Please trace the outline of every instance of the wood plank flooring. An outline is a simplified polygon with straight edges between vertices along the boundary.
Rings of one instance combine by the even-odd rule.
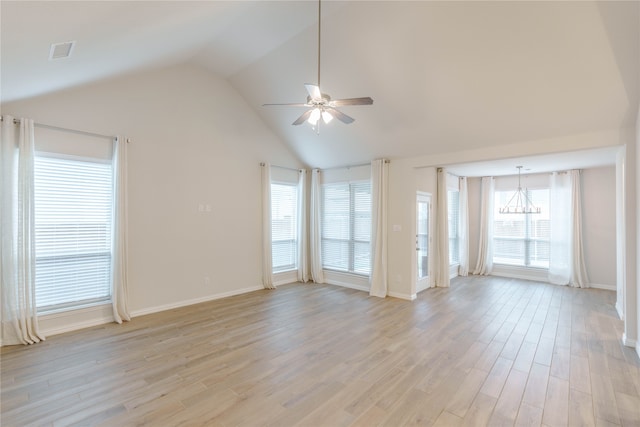
[[[1,356],[1,426],[49,425],[256,426],[402,426],[407,425],[470,426],[640,426],[640,361],[633,350],[620,345],[621,323],[614,312],[614,292],[578,289],[509,279],[472,276],[453,280],[449,289],[432,289],[422,292],[416,301],[373,298],[362,292],[327,285],[295,284],[136,318],[122,325],[110,324],[52,337],[35,346],[2,348]]]

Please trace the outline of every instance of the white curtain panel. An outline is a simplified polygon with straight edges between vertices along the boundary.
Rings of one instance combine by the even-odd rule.
[[[469,272],[469,222],[468,199],[468,192],[467,177],[459,177],[459,219],[460,223],[459,232],[459,267],[458,274],[461,276],[467,276]]]
[[[472,274],[481,275],[489,275],[493,267],[493,237],[494,205],[495,181],[493,177],[483,177],[481,181],[481,207],[480,228],[478,256],[476,267]]]
[[[1,337],[2,345],[25,344],[34,344],[45,339],[39,330],[35,294],[35,235],[34,190],[34,122],[30,119],[20,119],[18,125],[14,124],[14,118],[10,116],[3,116],[0,145],[1,193],[0,221],[1,249],[0,255],[1,263],[2,324]]]
[[[581,177],[579,170],[573,170],[565,173],[554,172],[551,176],[550,189],[550,222],[551,226],[550,249],[549,281],[554,284],[561,285],[569,285],[579,287],[589,287],[589,281],[586,271],[583,248],[582,237]]]
[[[128,238],[127,179],[127,140],[119,137],[114,140],[113,160],[114,176],[113,223],[112,230],[113,234],[112,245],[113,260],[111,267],[112,302],[114,321],[118,323],[131,320],[127,302],[128,297],[127,259]]]
[[[549,214],[550,226],[550,233],[549,264],[548,279],[550,283],[561,285],[567,285],[571,277],[570,247],[572,222],[571,205],[571,179],[569,173],[561,173],[553,172],[550,178],[550,210]]]
[[[322,267],[321,226],[321,178],[319,169],[313,169],[311,179],[310,204],[310,222],[309,227],[310,267],[311,279],[316,283],[324,283],[325,279]]]
[[[436,255],[435,259],[436,265],[434,277],[436,287],[450,287],[449,258],[449,238],[448,225],[447,174],[445,168],[437,168],[437,175],[436,216]]]
[[[376,297],[385,298],[388,292],[387,275],[387,216],[388,194],[388,165],[387,161],[383,159],[371,161],[371,195],[372,199],[371,240],[371,258],[370,295]]]
[[[261,168],[262,200],[262,273],[263,286],[267,289],[275,289],[273,282],[272,240],[271,205],[271,167],[268,163],[264,163]]]
[[[589,286],[589,279],[587,275],[583,249],[582,232],[582,202],[581,178],[579,170],[573,170],[569,172],[571,179],[572,196],[571,201],[572,228],[571,245],[571,275],[570,282],[572,286],[585,288]]]
[[[297,262],[298,266],[297,275],[297,280],[302,283],[309,281],[309,272],[307,250],[307,222],[306,197],[307,191],[306,178],[307,170],[299,170],[297,215],[298,219],[297,242]]]

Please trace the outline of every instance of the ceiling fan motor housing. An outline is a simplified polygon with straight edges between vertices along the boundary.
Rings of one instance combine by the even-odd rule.
[[[327,94],[322,93],[320,99],[316,99],[312,98],[309,94],[307,97],[307,104],[312,105],[327,105],[331,102],[331,97]]]

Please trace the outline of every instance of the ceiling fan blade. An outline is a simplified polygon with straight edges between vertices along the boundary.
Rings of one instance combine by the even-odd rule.
[[[320,91],[320,88],[316,85],[306,83],[305,86],[306,89],[309,94],[310,98],[315,100],[322,99],[322,95]]]
[[[297,120],[292,123],[292,125],[299,125],[303,123],[308,119],[311,114],[313,110],[312,108],[301,115]]]
[[[303,103],[270,103],[266,104],[262,104],[262,106],[284,106],[303,107],[308,107],[308,105]]]
[[[344,106],[361,105],[373,105],[373,99],[369,97],[359,97],[361,98],[356,98],[340,99],[331,101],[331,105],[338,107]]]
[[[355,121],[353,118],[333,108],[325,108],[325,111],[329,112],[330,114],[339,120],[346,124],[349,124]]]

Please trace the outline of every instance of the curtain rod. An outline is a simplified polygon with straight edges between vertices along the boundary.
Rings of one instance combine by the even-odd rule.
[[[305,169],[299,169],[288,167],[276,165],[271,165],[269,166],[281,169],[293,171],[301,172]],[[261,161],[260,166],[266,166],[266,163]]]
[[[34,122],[34,126],[42,128],[45,128],[53,130],[61,131],[83,135],[88,136],[103,138],[110,139],[115,139],[118,137],[114,136],[101,134],[79,130],[72,129],[66,128],[50,125],[39,123]],[[14,124],[19,124],[20,120],[14,118],[13,121]],[[4,121],[4,116],[0,116],[0,121]],[[126,143],[131,141],[127,138]]]
[[[340,169],[347,169],[359,167],[369,166],[372,164],[370,163],[365,163],[363,164],[359,164],[342,166],[326,168],[317,168],[321,171],[333,170]],[[389,164],[391,161],[387,159],[383,159],[386,164]]]

